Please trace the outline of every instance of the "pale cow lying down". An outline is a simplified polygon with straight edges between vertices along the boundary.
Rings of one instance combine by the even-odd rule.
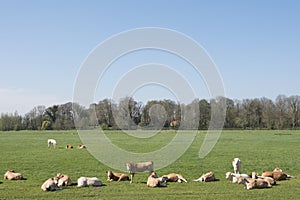
[[[232,165],[234,169],[234,173],[236,174],[240,174],[241,164],[241,160],[238,158],[234,158],[232,162]]]
[[[154,165],[152,161],[147,161],[149,162],[145,162],[139,163],[129,162],[125,164],[127,169],[129,172],[131,177],[129,178],[131,179],[130,182],[131,183],[133,182],[133,178],[135,173],[138,172],[143,172],[147,171],[152,172],[154,171]]]
[[[92,186],[99,187],[103,185],[101,181],[98,178],[94,177],[80,177],[77,181],[78,187],[83,187]]]
[[[151,173],[149,177],[148,176],[147,185],[149,187],[166,187],[167,185],[165,184],[167,179],[167,177],[158,177],[158,176],[154,171],[152,172]]]
[[[41,187],[42,190],[45,191],[53,191],[62,190],[62,188],[58,187],[58,186],[54,178],[50,178],[44,182]]]
[[[65,174],[58,173],[54,178],[55,181],[58,187],[65,186],[71,186],[72,184],[71,178],[67,175]]]
[[[206,173],[202,175],[202,176],[195,180],[193,181],[200,182],[209,182],[217,180],[215,178],[214,172],[213,174],[212,170],[211,172]]]
[[[17,173],[13,170],[11,170],[7,171],[4,175],[4,179],[7,180],[7,179],[10,180],[24,180],[24,178],[21,173]]]
[[[66,149],[73,149],[73,146],[69,144],[67,146],[66,144]]]
[[[187,182],[187,181],[181,174],[171,173],[170,174],[162,176],[162,177],[166,178],[166,181],[169,182],[178,182],[182,183],[183,182]]]
[[[55,139],[48,139],[47,144],[48,144],[48,148],[50,148],[51,144],[55,149],[57,144],[57,143]]]
[[[78,147],[78,149],[82,149],[86,148],[86,146],[82,144],[79,144]]]
[[[128,181],[129,179],[129,177],[125,174],[121,173],[117,173],[110,170],[108,170],[107,172],[106,170],[107,176],[108,176],[107,181]]]
[[[242,177],[246,178],[250,178],[250,176],[246,174],[237,174],[229,172],[227,172],[226,175],[226,179],[231,181],[233,183],[237,183],[237,178]]]
[[[238,180],[238,184],[243,184],[245,189],[249,190],[252,189],[256,188],[259,189],[266,188],[270,188],[273,186],[270,183],[263,179],[257,179],[249,178],[239,177]]]

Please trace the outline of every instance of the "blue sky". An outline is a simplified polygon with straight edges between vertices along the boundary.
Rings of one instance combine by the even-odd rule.
[[[187,35],[203,46],[215,63],[223,79],[227,98],[238,99],[266,97],[274,100],[278,94],[295,95],[300,95],[300,14],[300,1],[254,0],[203,1],[199,0],[175,1],[144,0],[136,1],[132,0],[122,1],[84,1],[68,0],[62,1],[48,0],[42,1],[0,0],[0,67],[1,71],[0,88],[0,113],[17,111],[22,114],[31,110],[34,106],[41,105],[48,106],[72,101],[74,84],[81,65],[93,49],[107,38],[126,30],[145,27],[160,27],[175,30]],[[150,98],[157,99],[168,98],[167,91],[159,91],[153,92],[149,86],[146,93],[140,92],[135,96],[144,101]],[[131,63],[130,56],[107,74],[107,80],[119,80],[122,74],[117,75],[118,67]],[[189,67],[180,62],[176,62],[175,69],[187,75],[191,80],[195,80],[189,72]],[[198,89],[199,98],[209,98],[208,90]],[[110,94],[104,91],[97,91],[96,98],[109,98]],[[205,88],[205,83],[199,78],[199,88]],[[155,58],[155,53],[150,53],[149,58]],[[167,63],[173,65],[177,58]],[[103,84],[112,85],[108,81]],[[168,60],[168,56],[161,60]]]

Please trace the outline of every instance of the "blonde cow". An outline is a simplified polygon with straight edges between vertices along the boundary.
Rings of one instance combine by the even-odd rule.
[[[139,163],[129,162],[125,164],[128,171],[129,171],[131,178],[131,179],[130,183],[134,182],[133,181],[134,174],[137,172],[143,172],[147,171],[152,172],[154,171],[154,165],[152,161],[147,161],[149,162],[145,162]]]
[[[108,179],[107,177],[107,181],[125,181],[129,180],[129,177],[125,174],[121,173],[117,173],[110,170],[106,171]]]
[[[214,173],[211,171],[209,172],[202,175],[202,176],[195,180],[193,181],[200,182],[209,182],[217,180],[215,178],[215,177]]]
[[[4,179],[13,180],[22,180],[24,179],[21,173],[17,173],[13,170],[11,170],[7,171],[4,175]]]

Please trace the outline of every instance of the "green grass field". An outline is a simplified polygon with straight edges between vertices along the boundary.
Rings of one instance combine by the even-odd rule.
[[[198,159],[198,153],[206,132],[199,131],[193,143],[183,156],[169,166],[157,171],[160,176],[171,172],[181,173],[187,179],[189,183],[170,183],[164,188],[148,188],[146,184],[148,173],[142,173],[136,174],[133,185],[126,182],[107,182],[105,171],[111,168],[102,164],[91,156],[87,150],[80,150],[76,148],[69,150],[65,149],[66,143],[76,146],[81,143],[77,131],[34,131],[0,132],[0,173],[4,174],[7,170],[12,169],[23,174],[27,180],[16,181],[0,180],[0,199],[121,199],[215,199],[298,199],[300,195],[299,179],[300,175],[300,131],[223,131],[214,149],[203,159]],[[231,162],[234,157],[239,157],[242,161],[242,173],[250,173],[254,170],[260,174],[263,170],[272,170],[276,167],[280,167],[289,174],[295,176],[294,179],[278,182],[278,186],[268,189],[245,190],[242,185],[233,184],[225,179],[225,173],[232,170]],[[106,134],[114,143],[124,149],[137,152],[145,152],[154,150],[170,141],[174,137],[175,131],[164,131],[149,139],[135,139],[131,140],[129,136],[118,131],[110,131]],[[44,192],[39,188],[45,180],[54,176],[57,172],[68,174],[75,183],[80,176],[98,177],[106,185],[99,188],[93,187],[79,188],[75,186],[63,187],[63,190],[54,192]],[[213,171],[219,181],[207,183],[192,182],[192,180],[198,178],[202,173]],[[58,142],[58,147],[54,149],[47,149],[47,138],[55,138]]]

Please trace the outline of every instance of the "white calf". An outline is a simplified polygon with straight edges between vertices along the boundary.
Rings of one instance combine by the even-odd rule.
[[[55,139],[48,139],[48,143],[47,141],[48,145],[48,147],[49,149],[52,144],[55,149],[57,144],[57,143]]]
[[[147,171],[152,172],[154,171],[154,165],[152,161],[148,161],[148,162],[139,163],[135,163],[131,162],[126,163],[127,170],[128,170],[131,176],[131,178],[130,183],[134,182],[133,181],[134,174],[137,172],[143,172]]]
[[[236,174],[240,174],[241,162],[242,161],[238,158],[234,158],[232,162],[232,165],[234,169],[234,173]]]
[[[42,190],[45,191],[52,191],[61,190],[61,188],[57,186],[56,182],[54,178],[50,178],[44,182],[41,187]]]

